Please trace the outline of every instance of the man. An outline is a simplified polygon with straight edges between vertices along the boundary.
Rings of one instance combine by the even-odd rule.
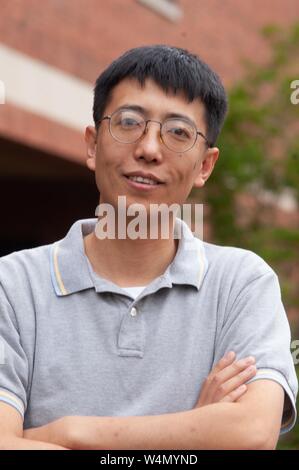
[[[76,221],[64,239],[51,245],[15,253],[0,259],[1,300],[0,333],[4,344],[5,360],[0,369],[0,442],[2,448],[63,449],[274,449],[280,432],[290,430],[296,419],[295,403],[297,383],[290,350],[290,331],[281,300],[277,277],[266,263],[254,253],[236,248],[216,246],[196,239],[187,225],[169,211],[168,220],[173,224],[168,237],[151,238],[148,225],[145,237],[123,236],[123,228],[117,224],[122,218],[128,230],[134,215],[130,208],[142,207],[148,223],[152,205],[183,204],[193,187],[202,188],[212,172],[220,152],[215,144],[226,113],[226,95],[218,76],[197,57],[179,48],[164,46],[134,48],[116,60],[100,76],[95,85],[94,108],[95,127],[86,128],[87,165],[94,172],[100,194],[99,219]],[[113,207],[116,214],[116,236],[103,236],[101,207]],[[125,197],[125,219],[119,204],[119,197]]]

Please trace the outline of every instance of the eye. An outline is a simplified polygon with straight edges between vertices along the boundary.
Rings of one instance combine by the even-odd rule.
[[[178,128],[173,128],[172,130],[174,134],[180,136],[184,137],[188,137],[188,133],[184,130],[186,129]]]
[[[135,119],[136,118],[128,117],[122,117],[120,121],[121,126],[124,128],[128,128],[137,127],[140,125],[140,122]]]
[[[121,130],[125,131],[136,130],[143,126],[144,121],[143,117],[131,110],[121,110],[117,113],[116,113],[112,120],[112,125],[117,127]]]
[[[183,120],[177,119],[170,119],[165,121],[163,127],[162,132],[163,130],[164,137],[174,141],[181,142],[187,142],[191,141],[194,137],[194,132],[196,132],[193,127],[187,122]]]
[[[168,134],[170,134],[171,137],[176,138],[180,140],[187,140],[191,138],[191,135],[187,128],[179,126],[175,126],[177,127],[172,127],[167,130]]]

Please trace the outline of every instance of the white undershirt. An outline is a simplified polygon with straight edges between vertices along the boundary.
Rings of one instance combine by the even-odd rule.
[[[134,299],[143,291],[146,286],[136,286],[132,287],[122,287],[122,289],[123,289],[129,293]]]

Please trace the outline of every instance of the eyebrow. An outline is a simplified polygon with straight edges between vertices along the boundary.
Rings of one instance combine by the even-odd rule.
[[[147,115],[150,113],[146,109],[139,105],[129,104],[125,104],[114,110],[116,111],[124,109],[128,109],[136,111],[141,113],[142,114]],[[195,129],[197,127],[194,121],[188,116],[183,114],[177,113],[167,113],[165,114],[164,115],[164,119],[173,118],[177,118],[182,119],[189,122],[194,125]]]

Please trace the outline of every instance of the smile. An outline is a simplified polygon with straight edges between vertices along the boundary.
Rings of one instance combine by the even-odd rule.
[[[155,185],[159,184],[158,182],[153,180],[149,178],[144,178],[140,176],[128,176],[128,177],[130,180],[146,184]]]
[[[153,180],[149,178],[145,178],[140,176],[125,176],[126,179],[131,187],[141,190],[151,190],[155,189],[160,186],[161,186],[162,183]]]

